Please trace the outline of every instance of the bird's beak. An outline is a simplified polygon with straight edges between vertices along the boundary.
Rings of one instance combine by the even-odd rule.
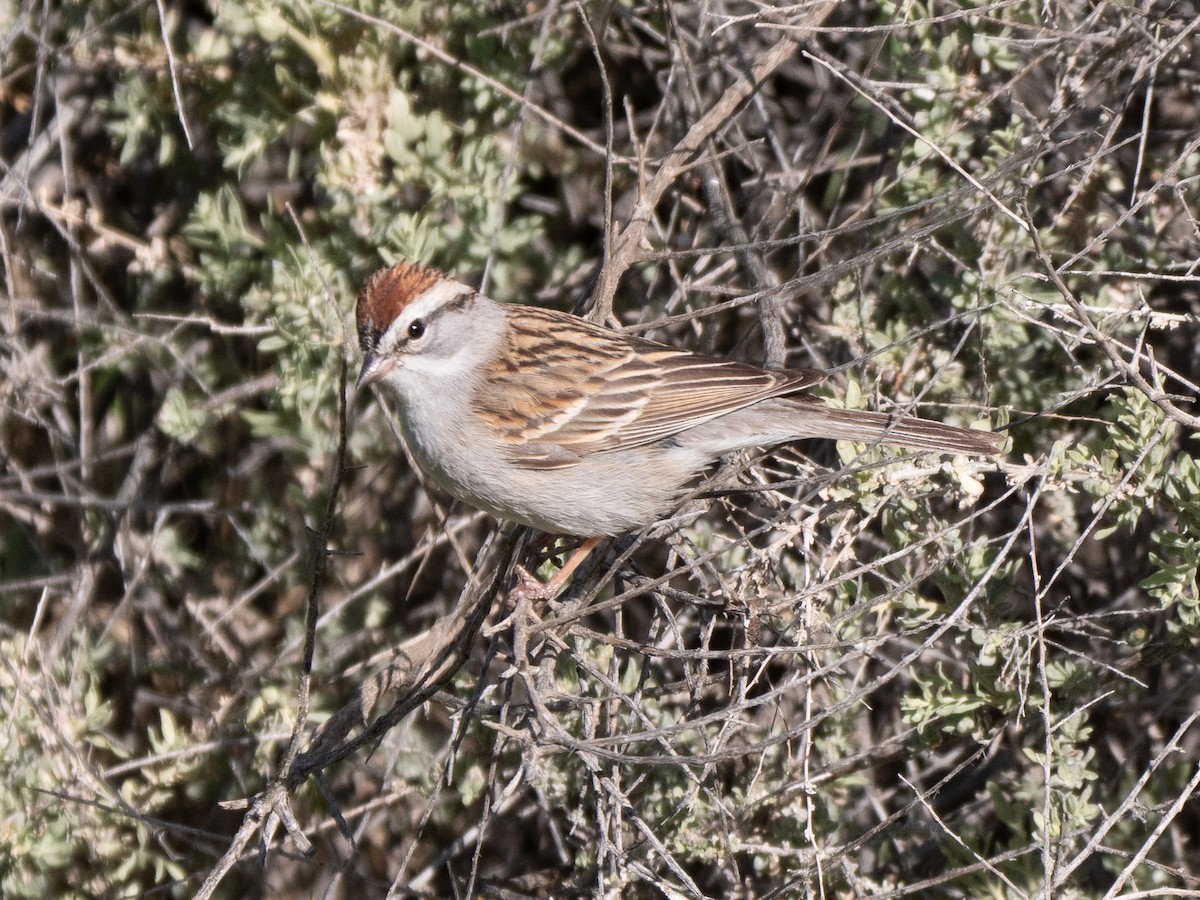
[[[395,357],[379,358],[373,352],[368,352],[365,356],[356,384],[356,389],[360,390],[378,381],[389,373],[397,363]]]

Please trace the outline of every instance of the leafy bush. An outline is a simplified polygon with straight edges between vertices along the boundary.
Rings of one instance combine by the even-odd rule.
[[[1184,6],[852,4],[765,5],[242,2],[4,6],[0,43],[0,258],[4,281],[0,542],[1,895],[42,896],[435,894],[773,896],[805,893],[1083,895],[1195,887],[1195,646],[1200,629],[1200,476],[1195,447],[1198,352],[1194,17]],[[762,363],[829,367],[828,401],[1005,430],[1011,444],[997,460],[946,459],[823,441],[725,464],[673,521],[608,546],[555,604],[533,611],[506,598],[517,536],[425,489],[407,463],[386,396],[354,393],[353,298],[369,272],[403,257],[431,263],[500,299],[583,309],[681,346]],[[249,859],[262,836],[266,869]]]

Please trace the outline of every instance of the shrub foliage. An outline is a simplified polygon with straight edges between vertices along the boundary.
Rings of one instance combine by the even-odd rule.
[[[1197,809],[1200,478],[1196,440],[1200,375],[1200,177],[1196,5],[894,3],[413,3],[246,0],[63,3],[18,0],[0,5],[0,367],[0,895],[104,896],[1081,896],[1200,888]],[[353,298],[366,274],[401,257],[431,263],[500,299],[577,309],[678,345],[766,364],[829,367],[828,400],[1004,430],[1011,442],[997,459],[950,459],[820,440],[726,463],[670,521],[606,546],[557,601],[537,609],[508,599],[515,562],[537,565],[538,542],[428,490],[408,464],[387,395],[354,392]]]

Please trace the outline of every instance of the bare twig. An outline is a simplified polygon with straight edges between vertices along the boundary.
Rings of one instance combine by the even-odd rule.
[[[178,118],[189,149],[194,149],[194,144],[184,108],[183,100],[179,85],[175,57],[168,30],[167,16],[163,0],[155,0],[157,7],[163,44],[166,52],[172,87]]]

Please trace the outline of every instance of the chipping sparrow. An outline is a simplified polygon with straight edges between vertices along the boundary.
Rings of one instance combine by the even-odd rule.
[[[877,412],[836,409],[796,392],[820,382],[826,374],[816,370],[768,370],[737,362],[711,358],[622,334],[559,311],[497,303],[433,268],[403,263],[375,272],[366,282],[357,300],[357,328],[364,359],[358,387],[384,381],[398,394],[402,434],[422,472],[448,493],[494,515],[552,533],[590,537],[613,535],[646,525],[669,511],[695,476],[724,453],[813,437],[867,441],[942,452],[992,454],[1003,444],[1000,435]]]

